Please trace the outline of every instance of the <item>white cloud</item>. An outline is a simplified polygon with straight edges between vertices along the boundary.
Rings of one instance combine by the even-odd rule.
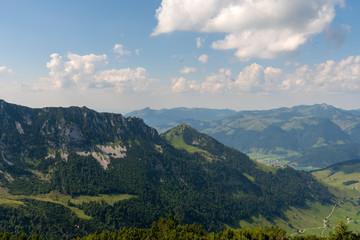
[[[201,89],[203,92],[220,93],[228,93],[239,94],[243,93],[256,92],[263,92],[276,91],[281,84],[282,71],[281,69],[269,67],[265,68],[258,64],[254,63],[244,68],[235,79],[232,76],[231,70],[224,68],[220,69],[218,73],[214,73],[205,80],[201,85]]]
[[[245,67],[242,72],[240,72],[237,78],[234,82],[232,88],[236,89],[240,92],[254,92],[271,91],[275,90],[277,85],[280,80],[279,78],[282,73],[281,69],[269,67],[265,68],[258,64],[254,63],[249,66]]]
[[[351,56],[338,62],[330,60],[324,63],[317,65],[315,70],[307,72],[309,76],[314,75],[313,78],[316,85],[323,89],[335,92],[360,92],[360,56]]]
[[[115,89],[119,92],[130,91],[146,91],[151,81],[148,77],[148,73],[147,73],[146,69],[142,68],[143,67],[139,67],[135,69],[125,68],[127,69],[114,69],[102,71],[97,73],[95,77],[95,88],[111,88]]]
[[[209,56],[206,54],[201,54],[203,55],[199,56],[198,60],[199,62],[204,64],[208,62],[208,60]]]
[[[183,77],[179,77],[181,78],[174,78],[172,79],[172,83],[171,90],[174,92],[188,92],[194,90],[199,90],[200,87],[199,84],[194,81],[188,81]]]
[[[269,92],[270,91],[277,91],[282,87],[283,71],[280,69],[279,68],[267,67],[264,71],[265,84],[264,89]]]
[[[250,65],[243,68],[236,78],[232,78],[232,73],[230,69],[223,68],[209,76],[202,82],[189,82],[184,79],[178,82],[177,92],[186,91],[190,88],[199,92],[206,92],[216,94],[232,94],[239,95],[247,93],[266,93],[287,92],[337,93],[341,94],[354,93],[360,93],[360,56],[351,56],[338,62],[330,60],[312,67],[305,65],[297,67],[292,73],[285,74],[281,69],[272,67],[265,67],[256,63]]]
[[[62,56],[56,53],[55,53],[50,56],[51,60],[45,65],[50,69],[49,76],[52,79],[53,87],[58,88],[70,88],[76,86],[76,87],[87,88],[91,85],[94,80],[94,76],[96,72],[99,65],[103,65],[107,64],[107,55],[95,55],[93,54],[81,56],[79,55],[70,53],[67,55],[68,61],[64,61]]]
[[[12,69],[9,68],[5,66],[0,66],[0,75],[6,74],[10,74],[13,73]]]
[[[178,72],[182,74],[187,74],[196,73],[197,69],[192,67],[185,67]]]
[[[114,52],[118,54],[120,55],[118,56],[130,55],[131,53],[131,51],[124,50],[124,46],[121,44],[115,44],[114,48],[113,49]]]
[[[237,49],[235,56],[244,61],[253,58],[274,58],[285,55],[294,53],[314,35],[322,32],[329,27],[335,16],[335,6],[344,4],[345,0],[319,0],[315,1],[293,0],[261,0],[255,1],[225,0],[162,0],[161,6],[157,9],[156,16],[158,23],[152,34],[154,36],[159,34],[172,32],[178,30],[204,32],[219,32],[227,34],[223,40],[219,40],[212,43],[213,49]]]
[[[283,82],[283,87],[288,90],[298,91],[317,92],[347,93],[360,93],[360,56],[351,56],[338,62],[331,60],[325,62],[317,65],[313,68],[305,65],[296,69],[294,73],[287,75]]]
[[[232,82],[233,82],[231,78],[231,69],[221,68],[218,73],[214,73],[210,76],[206,78],[206,79],[201,85],[201,90],[202,92],[221,93],[227,92],[230,90]]]
[[[33,88],[36,90],[63,89],[111,89],[118,92],[129,91],[142,91],[146,90],[152,80],[148,78],[148,74],[146,69],[139,67],[135,69],[125,68],[127,69],[112,69],[100,71],[99,67],[107,65],[107,55],[95,55],[93,54],[81,56],[76,54],[68,53],[66,62],[59,54],[55,53],[50,56],[51,60],[45,65],[50,69],[49,78],[44,78]]]
[[[313,86],[313,90],[320,90],[313,81],[316,76],[314,75],[315,73],[307,64],[296,69],[294,73],[289,74],[284,78],[282,83],[281,86],[283,90],[298,91],[305,91],[305,92],[309,91]]]

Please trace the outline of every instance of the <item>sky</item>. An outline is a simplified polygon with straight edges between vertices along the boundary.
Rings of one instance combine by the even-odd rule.
[[[86,106],[95,110],[123,113],[148,107],[155,109],[182,107],[226,108],[237,110],[267,109],[324,103],[346,109],[360,109],[360,1],[356,0],[141,0],[64,0],[60,1],[46,0],[0,0],[0,98],[8,102],[33,107],[60,106]]]

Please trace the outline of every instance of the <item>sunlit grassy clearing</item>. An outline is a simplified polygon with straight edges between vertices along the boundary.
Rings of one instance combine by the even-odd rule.
[[[167,140],[176,148],[185,150],[190,153],[194,153],[196,152],[201,154],[207,159],[210,161],[213,160],[213,155],[208,152],[197,147],[196,147],[186,144],[183,138],[182,134],[179,133],[175,131],[171,131],[165,135]]]
[[[102,194],[98,196],[84,196],[72,197],[68,195],[64,195],[58,192],[54,191],[50,193],[46,194],[42,194],[34,196],[18,195],[13,195],[9,193],[7,189],[3,188],[0,188],[0,205],[5,205],[13,207],[18,207],[26,204],[21,200],[28,199],[32,199],[40,201],[51,202],[57,204],[63,205],[71,210],[80,218],[88,220],[92,218],[85,214],[81,209],[68,205],[69,202],[76,204],[87,203],[92,201],[99,202],[103,201],[110,205],[114,205],[117,202],[125,200],[136,197],[137,196],[127,194],[123,194],[109,195]]]
[[[2,198],[0,196],[0,205],[4,205],[16,208],[23,205],[23,206],[25,205],[24,202],[15,200]]]

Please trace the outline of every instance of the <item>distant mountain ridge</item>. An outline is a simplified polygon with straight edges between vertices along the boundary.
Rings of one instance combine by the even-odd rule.
[[[205,120],[216,121],[236,114],[236,111],[228,109],[219,109],[197,108],[187,108],[183,107],[168,109],[154,110],[147,107],[141,110],[135,111],[125,114],[127,117],[131,116],[135,116],[143,119],[145,123],[151,126],[157,126],[156,128],[161,131],[161,126],[165,126],[166,130],[173,127],[177,125],[172,126],[168,126],[168,124],[174,122],[178,122],[182,120],[196,120],[200,121]]]
[[[162,120],[161,125],[149,124],[162,132],[181,123],[187,124],[204,133],[208,134],[227,145],[249,154],[262,155],[277,155],[301,166],[306,166],[323,167],[338,161],[349,160],[338,155],[328,162],[318,161],[316,159],[304,161],[299,159],[309,151],[315,152],[318,147],[326,147],[330,148],[333,146],[360,143],[360,117],[358,110],[348,111],[325,104],[316,104],[311,106],[303,105],[297,106],[290,108],[282,108],[267,110],[241,111],[232,114],[218,120],[195,118],[191,119],[187,116],[181,115],[178,120],[171,119],[168,123],[164,123],[167,119],[161,110],[152,110],[150,123],[155,123],[154,117]],[[148,116],[145,111],[141,116],[146,123]],[[137,116],[135,112],[127,114]],[[351,157],[360,157],[358,154]],[[210,112],[213,110],[209,109],[206,111]],[[171,110],[176,112],[176,108]]]

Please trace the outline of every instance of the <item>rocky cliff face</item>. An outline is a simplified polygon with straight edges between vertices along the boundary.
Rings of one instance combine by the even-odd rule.
[[[62,159],[65,159],[69,152],[74,151],[81,155],[93,155],[105,169],[110,162],[110,155],[113,157],[120,157],[127,153],[125,152],[136,139],[143,138],[155,143],[159,144],[160,139],[155,129],[148,127],[141,119],[132,117],[126,118],[120,114],[106,113],[99,113],[85,107],[51,108],[34,109],[7,103],[0,99],[0,171],[12,173],[11,168],[15,168],[24,170],[36,165],[36,161],[54,156],[55,152],[61,152]]]

